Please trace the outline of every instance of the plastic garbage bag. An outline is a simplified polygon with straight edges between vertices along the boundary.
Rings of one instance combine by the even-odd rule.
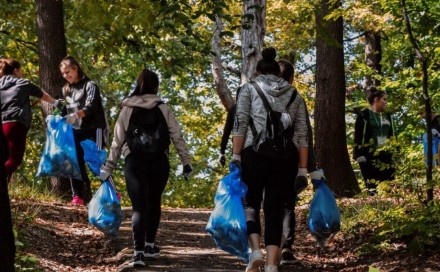
[[[438,165],[439,160],[438,155],[440,140],[440,139],[438,136],[434,136],[433,134],[432,141],[432,156],[433,154],[432,165],[434,166]],[[427,161],[428,153],[428,137],[426,132],[422,136],[425,164],[427,164],[428,160]]]
[[[336,200],[332,192],[323,179],[317,180],[312,179],[312,183],[316,190],[310,205],[309,218],[308,217],[309,228],[312,234],[316,239],[321,248],[325,246],[329,238],[340,230],[340,224],[341,218],[339,209],[337,206]]]
[[[65,123],[65,118],[60,116],[48,115],[45,120],[47,125],[47,137],[43,152],[38,169],[37,176],[57,176],[67,178],[71,178],[79,180],[83,180],[82,179],[78,162],[73,134],[72,125]]]
[[[106,159],[107,155],[105,150],[100,150],[94,141],[90,140],[85,140],[80,143],[84,151],[84,159],[87,164],[92,172],[95,176],[99,176],[100,174],[100,169],[101,167],[104,163]]]
[[[102,183],[100,187],[95,194],[89,204],[88,209],[88,218],[90,223],[98,229],[107,235],[116,236],[122,221],[122,212],[120,202],[118,199],[115,191],[109,180],[107,180]]]
[[[245,195],[247,191],[247,186],[242,181],[240,177],[240,170],[234,165],[229,164],[230,174],[223,177],[218,186],[214,200],[215,207],[211,214],[206,227],[206,231],[212,236],[218,248],[238,257],[247,263],[249,259],[248,240],[246,222],[242,199]]]

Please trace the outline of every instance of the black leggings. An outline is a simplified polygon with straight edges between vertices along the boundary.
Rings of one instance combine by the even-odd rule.
[[[135,251],[143,251],[145,247],[145,242],[153,243],[155,241],[157,230],[159,226],[161,214],[161,197],[168,180],[170,168],[168,160],[166,156],[162,158],[153,160],[144,160],[137,157],[130,153],[125,160],[124,172],[128,194],[132,203],[133,214],[132,215],[132,224],[134,247]]]
[[[298,171],[298,156],[288,160],[273,159],[265,157],[255,152],[251,147],[247,147],[242,154],[242,176],[243,180],[248,186],[248,190],[244,201],[244,205],[247,223],[248,235],[256,233],[261,235],[260,210],[264,191],[264,203],[263,203],[265,230],[264,236],[265,246],[272,245],[280,246],[283,229],[284,209],[290,197],[290,189],[293,185]]]

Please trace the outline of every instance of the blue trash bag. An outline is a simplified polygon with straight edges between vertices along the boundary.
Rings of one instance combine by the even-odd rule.
[[[210,216],[205,230],[211,235],[218,248],[238,257],[247,263],[249,261],[248,239],[245,215],[242,200],[247,191],[247,186],[242,181],[240,177],[240,170],[234,165],[230,165],[230,174],[223,177],[218,186],[214,200],[215,207]]]
[[[50,115],[48,115],[45,120],[47,125],[47,137],[43,152],[38,169],[37,176],[56,176],[75,179],[82,180],[80,169],[78,162],[74,139],[72,125],[65,123],[65,117]]]
[[[439,161],[438,155],[438,149],[440,141],[440,138],[436,136],[432,136],[432,152],[433,156],[432,163],[433,166],[436,166],[438,161]],[[426,165],[428,161],[428,159],[427,161],[428,153],[428,137],[426,132],[425,132],[422,137],[424,153],[424,161]]]
[[[109,180],[105,180],[101,185],[93,197],[88,206],[88,218],[90,223],[98,229],[104,233],[111,236],[116,236],[122,221],[122,212],[120,202],[117,197],[115,190]]]
[[[87,164],[92,172],[95,176],[99,176],[100,174],[100,169],[101,167],[104,163],[106,159],[107,155],[105,150],[100,150],[94,141],[90,140],[87,140],[80,142],[84,152],[84,159]]]
[[[336,200],[333,193],[325,182],[325,179],[317,180],[312,179],[312,183],[316,190],[310,205],[309,217],[308,220],[309,228],[312,234],[316,239],[321,248],[325,246],[329,238],[340,230],[340,224],[341,218],[339,209],[337,206]]]

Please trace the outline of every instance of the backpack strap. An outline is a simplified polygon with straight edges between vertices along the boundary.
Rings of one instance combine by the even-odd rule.
[[[268,101],[263,92],[256,82],[252,81],[250,82],[249,82],[255,89],[263,102],[263,104],[266,109],[266,110],[268,113],[273,111]],[[297,94],[297,90],[295,88],[293,92],[289,101],[285,108],[286,108],[286,111],[296,98]],[[250,118],[250,122],[249,123],[253,136],[256,137],[257,135],[257,133],[255,125],[252,118]],[[261,135],[258,135],[258,139],[260,136]]]

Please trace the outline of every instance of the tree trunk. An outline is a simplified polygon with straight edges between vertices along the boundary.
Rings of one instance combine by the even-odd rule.
[[[42,89],[55,98],[62,98],[62,88],[64,81],[59,70],[59,63],[66,55],[66,41],[64,29],[63,12],[63,2],[59,0],[46,1],[42,0],[35,0],[36,10],[36,19],[38,42],[39,56],[40,82]],[[51,177],[51,181],[52,191],[58,195],[65,196],[69,194],[70,188],[70,183],[68,179]],[[52,111],[48,104],[43,104],[43,110],[46,115]]]
[[[365,61],[367,65],[371,68],[372,74],[366,76],[364,87],[366,97],[368,97],[370,93],[370,87],[376,87],[380,85],[380,81],[377,76],[381,75],[381,65],[380,63],[382,58],[381,39],[379,33],[367,32],[365,35],[366,40],[365,49]]]
[[[315,134],[317,157],[320,166],[322,166],[325,172],[328,184],[337,196],[342,197],[350,197],[360,192],[359,186],[351,165],[348,153],[346,138],[345,107],[345,79],[343,41],[343,22],[341,16],[336,20],[331,20],[327,21],[323,19],[335,9],[341,7],[341,1],[336,1],[334,5],[330,5],[329,0],[321,0],[316,16],[317,33],[316,42],[317,65],[316,78],[316,96],[315,113],[316,119]]]
[[[266,21],[266,0],[250,0],[248,1],[243,1],[243,19],[241,36],[242,46],[241,44],[242,52],[241,83],[246,83],[255,76],[257,63],[261,58],[261,53],[263,46],[266,28],[265,19]]]
[[[223,24],[220,18],[216,15],[216,22],[215,29],[212,40],[211,44],[212,52],[216,54],[212,62],[212,72],[217,92],[222,103],[228,112],[235,103],[235,101],[231,94],[228,90],[226,82],[223,73],[223,68],[221,56],[222,56],[221,47],[221,43],[220,34],[223,30]]]
[[[15,247],[15,243],[14,239],[12,221],[10,203],[8,192],[8,185],[5,173],[4,165],[6,160],[6,156],[8,153],[2,129],[0,130],[0,220],[1,224],[0,231],[0,271],[10,272],[14,271]],[[0,129],[2,124],[2,121],[0,119]]]

